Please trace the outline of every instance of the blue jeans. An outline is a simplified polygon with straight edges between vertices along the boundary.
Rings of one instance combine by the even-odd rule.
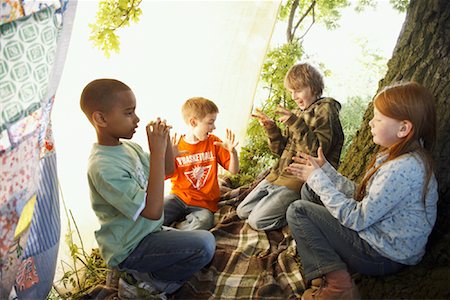
[[[357,232],[342,225],[329,212],[326,207],[310,201],[308,194],[304,189],[306,185],[302,189],[302,197],[308,198],[293,202],[289,207],[287,213],[287,221],[297,245],[297,249],[300,257],[304,276],[307,281],[320,277],[332,271],[343,269],[363,274],[380,276],[399,271],[404,265],[391,260],[381,255],[369,245],[366,241],[359,237]]]
[[[177,228],[183,230],[192,230],[201,229],[208,230],[212,228],[214,224],[214,214],[209,210],[205,208],[194,206],[190,206],[186,204],[179,198],[175,194],[170,194],[164,198],[164,226],[170,226],[173,222],[182,221],[182,222],[178,224]]]
[[[319,196],[312,190],[306,182],[305,182],[300,192],[301,196],[301,198],[299,199],[305,200],[309,200],[307,201],[313,202],[317,204],[323,205],[322,201],[321,201]]]
[[[295,192],[284,186],[275,185],[264,179],[253,189],[237,207],[237,214],[240,219],[248,219],[248,222],[251,227],[256,230],[272,230],[284,227],[287,224],[286,219],[286,210],[292,202],[300,197],[299,193]]]
[[[119,270],[128,272],[134,275],[139,279],[147,281],[153,284],[156,288],[169,294],[177,290],[188,278],[210,262],[215,252],[215,237],[208,231],[201,230],[187,231],[181,231],[172,228],[147,235],[123,262],[119,264]]]

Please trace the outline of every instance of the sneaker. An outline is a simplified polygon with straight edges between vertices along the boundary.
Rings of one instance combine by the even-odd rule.
[[[171,294],[178,290],[183,284],[184,283],[176,282],[172,282],[164,281],[154,278],[152,274],[150,273],[142,273],[130,270],[129,270],[125,273],[132,277],[137,281],[141,281],[149,283],[152,286],[158,290],[161,291],[165,292],[167,294]],[[172,230],[176,230],[178,229],[174,229]]]
[[[106,286],[113,288],[118,288],[118,283],[121,273],[116,269],[108,269],[106,280]]]
[[[123,300],[134,299],[156,299],[167,300],[165,293],[158,290],[149,283],[144,281],[140,282],[136,281],[135,279],[130,276],[126,276],[125,278],[120,277],[118,287],[118,297]],[[132,281],[127,283],[127,280]]]

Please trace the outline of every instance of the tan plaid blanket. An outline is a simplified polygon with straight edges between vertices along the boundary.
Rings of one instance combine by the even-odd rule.
[[[211,231],[216,237],[216,253],[210,264],[198,272],[168,299],[181,299],[185,300],[204,299],[214,300],[219,299],[259,299],[276,300],[299,299],[304,289],[304,283],[300,272],[295,243],[287,226],[279,230],[271,231],[256,231],[251,228],[246,221],[240,220],[236,213],[236,207],[255,186],[262,180],[263,176],[250,185],[241,187],[224,193],[219,204],[220,209],[215,215],[217,224]],[[84,299],[104,299],[113,300],[117,299],[117,288],[101,285],[85,295]]]
[[[222,196],[219,210],[216,214],[216,226],[210,231],[216,236],[216,253],[211,263],[193,276],[184,286],[173,295],[173,299],[295,299],[299,299],[304,289],[304,284],[299,268],[299,262],[297,258],[295,243],[287,226],[279,230],[263,232],[253,230],[246,221],[240,220],[236,213],[236,207],[261,179],[248,186],[244,186],[226,193]]]

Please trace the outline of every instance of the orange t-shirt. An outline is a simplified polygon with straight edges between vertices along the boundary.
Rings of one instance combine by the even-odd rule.
[[[195,144],[188,144],[182,136],[178,145],[179,151],[187,151],[185,154],[175,157],[175,169],[174,173],[171,177],[172,187],[171,193],[177,196],[188,205],[206,208],[213,212],[217,211],[217,205],[220,195],[220,191],[218,183],[218,164],[228,170],[230,161],[230,156],[229,152],[220,146],[213,145],[215,141],[222,141],[217,137],[210,134],[205,141],[201,141]]]

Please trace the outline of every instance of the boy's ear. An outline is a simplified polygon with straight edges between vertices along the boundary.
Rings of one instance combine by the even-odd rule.
[[[103,113],[99,111],[96,111],[92,113],[92,120],[95,125],[99,127],[106,127],[106,121],[105,117]]]
[[[412,123],[410,121],[406,120],[405,120],[401,122],[403,123],[402,124],[397,134],[397,135],[399,138],[403,138],[407,136],[411,131],[413,127]]]
[[[196,118],[193,117],[189,119],[189,124],[190,126],[195,127],[197,125],[197,121]]]

